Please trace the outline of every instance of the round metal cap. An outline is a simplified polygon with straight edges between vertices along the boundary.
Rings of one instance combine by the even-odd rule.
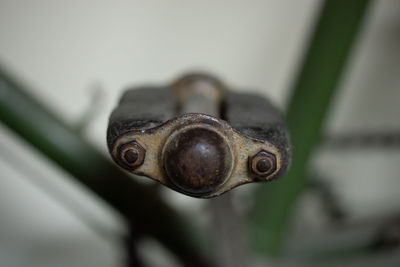
[[[229,176],[232,164],[232,153],[225,139],[217,132],[208,128],[200,126],[182,130],[172,136],[172,138],[166,143],[163,156],[164,168],[168,177],[173,184],[182,190],[193,195],[208,193],[216,190]]]

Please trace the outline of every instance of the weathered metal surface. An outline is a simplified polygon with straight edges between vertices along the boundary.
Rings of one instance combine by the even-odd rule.
[[[230,173],[232,165],[232,153],[230,147],[221,135],[209,127],[199,126],[193,127],[186,127],[171,135],[164,146],[162,154],[165,171],[167,176],[171,181],[175,185],[184,191],[194,194],[206,194],[216,190],[226,179]]]
[[[188,75],[168,88],[131,90],[122,97],[120,105],[111,115],[108,132],[108,145],[113,159],[122,167],[137,174],[149,177],[175,190],[191,196],[205,198],[217,196],[239,185],[257,181],[268,181],[283,173],[288,166],[289,154],[289,143],[287,133],[279,113],[267,102],[261,102],[258,95],[253,107],[249,102],[254,96],[247,94],[242,95],[227,92],[224,86],[216,79],[206,75]],[[186,113],[193,110],[199,113]],[[216,117],[224,117],[227,121]],[[262,114],[256,112],[268,112]]]
[[[176,98],[177,102],[177,110],[179,114],[190,113],[201,113],[210,115],[216,117],[220,117],[220,109],[224,100],[226,92],[225,85],[215,77],[204,73],[191,73],[176,80],[170,87]]]
[[[231,189],[241,184],[248,183],[253,181],[257,178],[248,170],[248,156],[257,154],[260,149],[263,149],[274,155],[277,159],[277,170],[261,180],[267,180],[274,175],[281,166],[281,157],[276,147],[267,141],[263,142],[243,136],[235,130],[226,122],[210,116],[202,114],[192,114],[183,115],[175,118],[159,126],[143,130],[133,130],[123,135],[117,139],[111,151],[114,160],[121,165],[119,159],[119,147],[135,141],[141,144],[146,151],[146,158],[143,164],[133,171],[137,174],[147,176],[160,182],[173,189],[192,196],[203,197],[210,197],[218,195]],[[216,166],[208,165],[213,169],[205,170],[203,174],[196,173],[204,163],[204,161],[197,161],[192,162],[192,168],[189,168],[188,172],[179,172],[178,177],[191,172],[192,176],[187,177],[188,181],[197,177],[204,178],[211,177],[210,171],[215,170],[222,172],[209,179],[219,182],[213,183],[214,187],[209,187],[203,188],[199,184],[198,188],[202,192],[197,192],[196,187],[191,190],[186,189],[188,184],[179,186],[176,185],[176,172],[171,171],[171,166],[174,162],[177,168],[183,168],[183,163],[191,159],[185,158],[182,161],[170,162],[181,155],[187,155],[191,152],[186,145],[175,141],[182,138],[182,134],[193,133],[193,131],[202,132],[213,132],[202,136],[203,141],[196,140],[201,147],[205,144],[209,147],[214,147],[215,151],[214,159],[220,160],[224,163],[216,163]],[[197,182],[203,185],[211,182],[207,180]],[[171,155],[171,151],[178,153],[179,148],[183,150],[177,155]],[[206,155],[199,155],[200,159]],[[219,142],[224,145],[215,144]],[[180,145],[175,148],[174,145]],[[179,179],[184,180],[181,176]]]
[[[108,147],[111,151],[113,143],[115,143],[116,139],[132,130],[139,130],[146,129],[161,125],[163,123],[176,115],[176,109],[177,105],[174,96],[167,87],[158,87],[146,86],[127,90],[120,99],[118,106],[112,113],[110,117],[107,133],[107,139]]]
[[[240,93],[228,91],[225,97],[225,108],[222,115],[224,119],[228,121],[231,126],[242,134],[250,138],[258,140],[261,142],[269,142],[277,149],[281,159],[280,163],[280,167],[275,175],[268,179],[276,178],[282,175],[286,171],[290,164],[291,148],[289,136],[285,123],[279,110],[269,101],[260,95],[248,93]]]

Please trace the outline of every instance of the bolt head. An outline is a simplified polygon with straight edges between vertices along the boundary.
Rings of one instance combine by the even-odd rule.
[[[276,158],[274,154],[271,153],[264,150],[260,150],[255,156],[249,157],[249,165],[250,171],[259,177],[264,178],[265,178],[274,172],[277,168]]]
[[[119,161],[120,160],[126,168],[131,170],[135,169],[143,164],[145,157],[146,151],[137,141],[133,141],[122,145],[118,148]]]
[[[137,160],[139,156],[139,155],[136,149],[129,149],[125,151],[124,158],[126,162],[130,164],[134,164]]]

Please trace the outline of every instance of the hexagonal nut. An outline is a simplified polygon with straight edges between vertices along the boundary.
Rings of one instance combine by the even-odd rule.
[[[250,171],[259,177],[264,178],[275,172],[277,168],[277,164],[275,155],[271,153],[264,150],[262,150],[258,152],[258,153],[251,157],[249,157],[249,167]]]
[[[128,169],[133,170],[142,165],[144,161],[145,157],[146,151],[137,141],[133,141],[119,146],[118,151],[118,155],[119,159],[118,160]]]

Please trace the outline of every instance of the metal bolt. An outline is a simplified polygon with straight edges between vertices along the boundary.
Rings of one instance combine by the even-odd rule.
[[[129,169],[135,169],[143,164],[145,158],[146,150],[136,141],[132,141],[132,142],[121,145],[118,150],[120,159],[125,167]]]
[[[130,150],[125,151],[124,158],[129,164],[134,164],[137,160],[139,156],[137,150],[133,149],[128,149]]]
[[[261,150],[255,155],[249,158],[249,167],[251,171],[252,172],[256,175],[260,177],[266,177],[274,172],[277,168],[275,155],[264,150]]]

